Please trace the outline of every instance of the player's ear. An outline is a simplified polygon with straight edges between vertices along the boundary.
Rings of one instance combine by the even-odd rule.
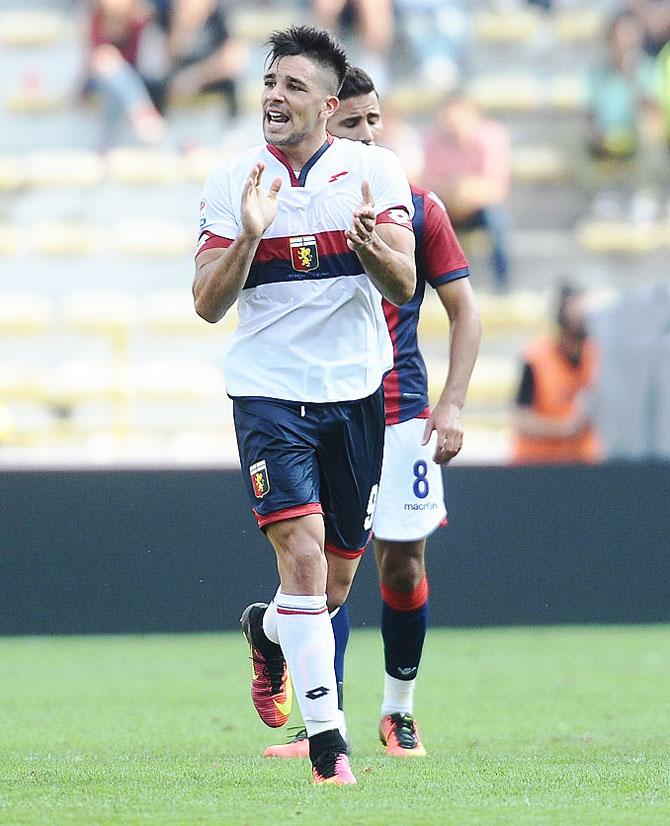
[[[333,95],[328,97],[324,102],[323,113],[324,111],[326,119],[329,119],[336,112],[340,105],[340,101],[337,97]]]

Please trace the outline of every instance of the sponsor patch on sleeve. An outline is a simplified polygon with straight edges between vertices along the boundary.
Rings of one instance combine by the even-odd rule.
[[[412,230],[412,222],[406,207],[398,206],[386,210],[377,215],[376,224],[393,223],[400,225]]]
[[[206,249],[218,248],[222,248],[224,249],[230,246],[233,242],[232,240],[218,236],[208,231],[204,231],[199,237],[196,249],[196,255]]]

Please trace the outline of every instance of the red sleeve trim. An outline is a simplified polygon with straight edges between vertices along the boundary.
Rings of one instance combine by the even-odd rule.
[[[413,231],[412,223],[407,209],[405,206],[399,205],[385,210],[377,215],[376,220],[376,225],[388,223],[391,223],[399,225]]]
[[[196,256],[203,251],[207,249],[218,248],[227,248],[232,245],[233,240],[216,235],[208,231],[206,231],[201,234],[196,251]]]
[[[357,550],[345,549],[328,542],[325,542],[324,549],[328,552],[341,558],[353,560],[359,558],[365,552],[371,536],[369,536],[364,546]]]
[[[311,514],[323,514],[322,506],[320,502],[313,502],[280,510],[267,514],[260,514],[254,509],[252,509],[254,515],[260,528],[273,523]]]
[[[382,583],[380,583],[380,588],[383,602],[395,611],[406,612],[415,610],[424,606],[428,600],[429,590],[427,577],[425,576],[411,592],[401,592],[390,588]]]

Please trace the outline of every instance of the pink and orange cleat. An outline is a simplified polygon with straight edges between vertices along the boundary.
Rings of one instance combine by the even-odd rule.
[[[380,723],[379,738],[386,748],[386,754],[395,757],[426,757],[426,750],[421,742],[418,726],[411,714],[394,713],[383,717]]]
[[[268,746],[263,753],[263,757],[275,757],[288,759],[297,758],[309,758],[309,742],[306,729],[304,727],[299,729],[289,742],[282,744]]]
[[[314,762],[312,768],[313,779],[315,784],[352,785],[357,783],[356,779],[351,770],[347,754],[343,752],[336,753],[332,752],[328,752],[319,756]]]
[[[262,631],[262,618],[267,605],[263,603],[254,603],[245,609],[240,619],[242,630],[250,646],[252,665],[251,695],[253,704],[262,721],[268,726],[274,728],[283,726],[288,720],[292,706],[292,688],[285,660],[280,646],[267,640],[264,636],[263,651],[259,647],[259,638]]]

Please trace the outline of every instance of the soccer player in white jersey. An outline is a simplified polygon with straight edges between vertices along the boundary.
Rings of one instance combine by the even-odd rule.
[[[385,378],[386,427],[384,461],[373,528],[382,599],[382,631],[385,659],[384,691],[380,717],[380,737],[389,756],[420,757],[426,754],[414,716],[413,695],[427,626],[428,590],[425,563],[426,538],[446,520],[441,467],[460,452],[464,435],[460,418],[481,335],[479,315],[470,283],[468,262],[457,240],[443,204],[431,192],[412,185],[416,245],[417,285],[413,298],[401,307],[382,302],[394,349],[394,367]],[[327,123],[330,134],[372,144],[379,140],[383,125],[378,96],[371,79],[362,69],[350,68],[340,91],[340,106]],[[426,370],[417,342],[417,326],[426,283],[436,290],[450,322],[450,359],[446,383],[437,404],[429,410]],[[345,597],[357,563],[342,559],[330,566],[327,589],[331,608]],[[335,661],[338,681],[343,682],[344,654],[349,633],[345,604],[333,618],[336,648]],[[266,748],[267,757],[306,757],[307,751],[304,731],[300,731],[287,743]]]
[[[340,104],[337,95],[347,70],[346,55],[325,30],[295,26],[271,35],[262,96],[263,131],[267,144],[248,150],[213,172],[205,182],[193,292],[197,314],[216,323],[237,300],[239,318],[224,365],[227,392],[232,398],[240,461],[254,515],[275,549],[281,587],[270,604],[256,603],[246,608],[240,621],[251,648],[253,666],[252,699],[261,719],[273,728],[286,722],[292,701],[287,665],[306,728],[314,783],[354,784],[341,726],[334,666],[334,638],[326,601],[326,577],[330,558],[356,560],[369,541],[381,469],[384,424],[382,376],[392,367],[392,350],[381,299],[400,306],[412,297],[416,285],[411,192],[398,158],[389,150],[328,136],[325,126]]]

